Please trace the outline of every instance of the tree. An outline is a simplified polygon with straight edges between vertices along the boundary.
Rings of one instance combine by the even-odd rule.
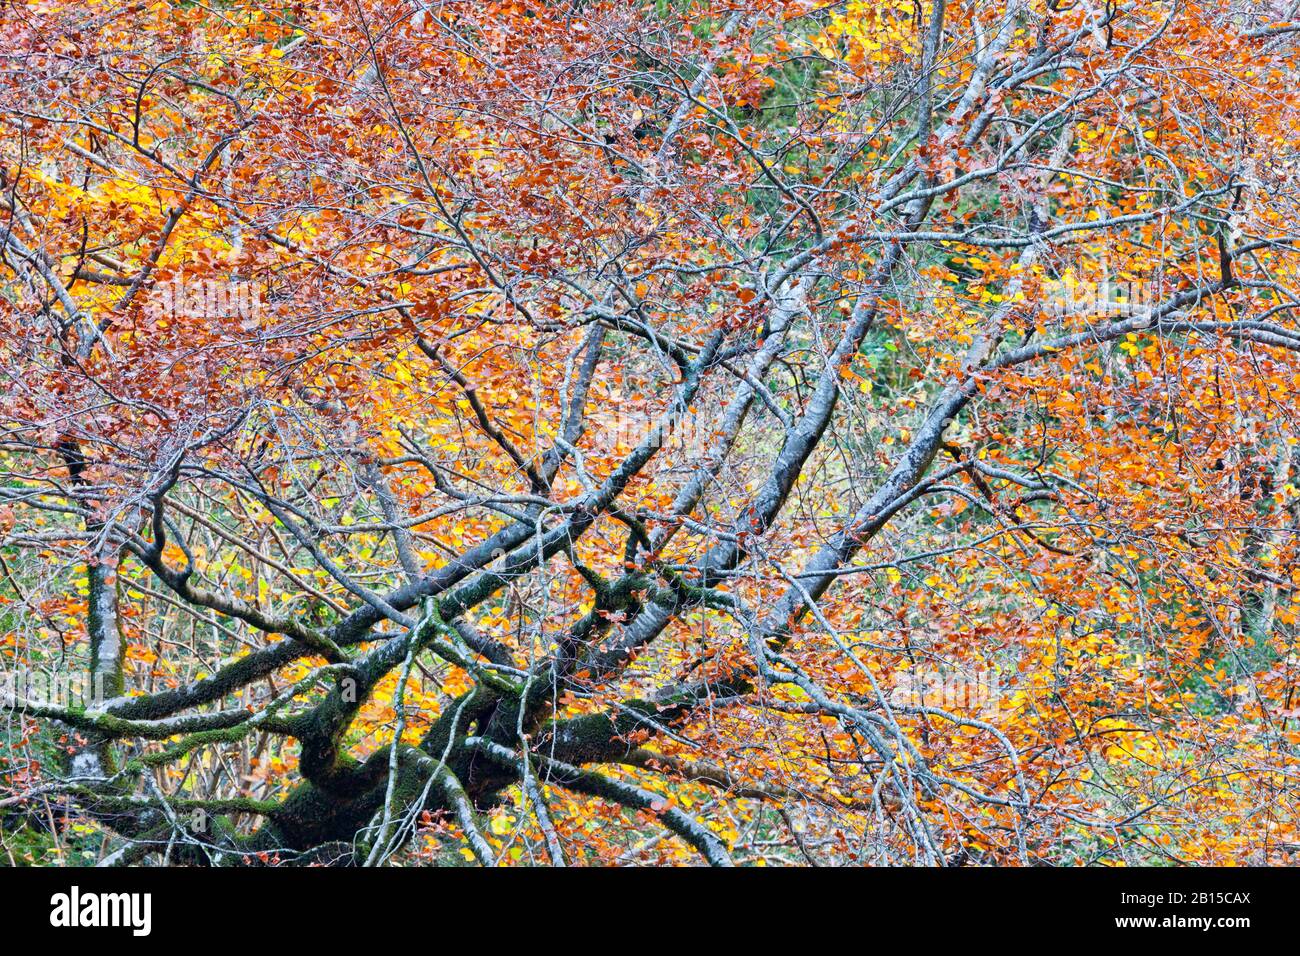
[[[1297,425],[1295,32],[1275,3],[948,1],[553,2],[130,3],[41,0],[0,13],[4,288],[2,573],[8,745],[0,759],[6,831],[48,825],[54,806],[77,823],[39,858],[195,864],[449,862],[1037,863],[1293,861],[1297,846]]]

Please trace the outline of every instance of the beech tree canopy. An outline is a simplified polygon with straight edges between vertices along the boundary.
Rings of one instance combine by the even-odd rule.
[[[29,0],[0,9],[0,835],[9,862],[182,865],[871,865],[1290,864],[1300,850],[1300,561],[1299,84],[1293,4],[1263,0],[348,0],[335,3],[148,0]]]

